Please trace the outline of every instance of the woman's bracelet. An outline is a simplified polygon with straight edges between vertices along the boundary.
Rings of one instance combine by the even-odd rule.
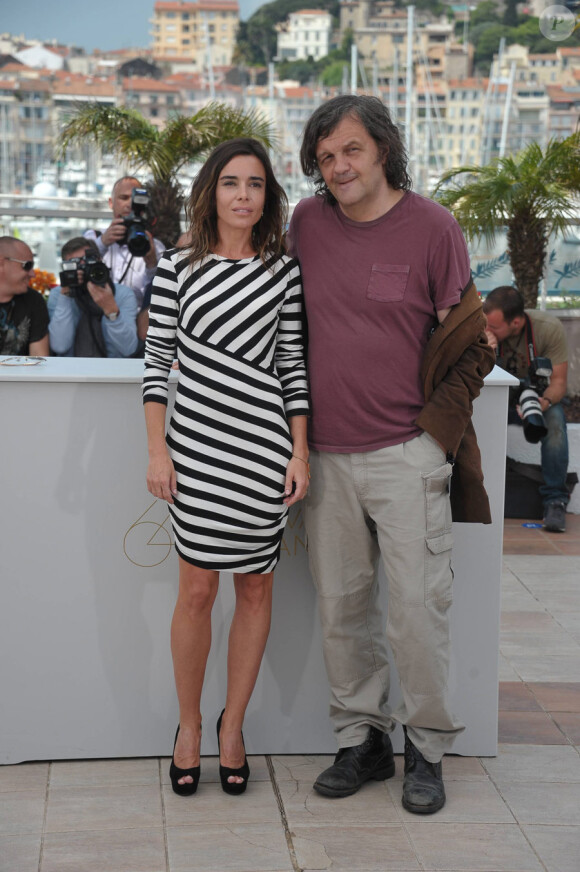
[[[291,457],[299,460],[305,464],[307,468],[307,473],[309,480],[310,478],[310,465],[308,461],[296,455],[292,454]]]

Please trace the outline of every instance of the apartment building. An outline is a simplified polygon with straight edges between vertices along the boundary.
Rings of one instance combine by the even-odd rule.
[[[152,27],[153,57],[155,61],[173,63],[186,62],[194,69],[201,69],[208,64],[210,57],[212,65],[231,65],[239,22],[239,5],[237,0],[198,0],[192,3],[185,0],[157,0],[154,6],[154,16],[151,20]]]
[[[277,43],[277,61],[305,60],[309,57],[316,61],[329,54],[332,29],[332,17],[326,10],[310,10],[306,9],[291,13],[286,21],[276,26],[278,32]]]
[[[407,24],[408,18],[406,10],[395,8],[392,0],[343,0],[340,7],[340,26],[341,32],[351,28],[359,54],[366,62],[378,65],[380,75],[395,66],[404,64],[407,50]],[[420,12],[415,15],[415,24],[413,38],[413,56],[415,60],[426,59],[428,52],[433,46],[445,44],[452,41],[453,33],[453,25],[446,18],[442,20],[434,20],[430,14]]]
[[[562,139],[568,137],[580,129],[580,70],[577,70],[576,84],[567,86],[553,85],[547,86],[547,92],[550,103],[549,116],[549,128],[547,132],[548,137]]]

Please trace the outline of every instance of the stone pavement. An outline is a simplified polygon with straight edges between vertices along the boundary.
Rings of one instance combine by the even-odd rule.
[[[501,632],[499,750],[497,758],[445,757],[444,772],[448,801],[442,812],[424,819],[405,812],[401,806],[402,758],[397,756],[397,775],[390,781],[366,785],[357,795],[343,800],[325,800],[312,791],[312,780],[331,758],[306,756],[251,757],[252,777],[246,795],[228,798],[219,788],[217,757],[202,757],[202,779],[195,797],[181,798],[172,793],[168,777],[168,759],[147,759],[47,762],[0,767],[0,872],[289,872],[323,870],[349,872],[580,872],[580,516],[569,516],[569,533],[561,535],[521,527],[521,522],[506,523]]]

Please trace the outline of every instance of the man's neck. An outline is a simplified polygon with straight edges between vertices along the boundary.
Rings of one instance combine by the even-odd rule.
[[[0,288],[0,304],[5,304],[11,302],[14,297],[14,294],[6,290],[6,291]]]
[[[402,199],[405,194],[405,190],[395,190],[388,185],[377,192],[377,195],[370,200],[344,207],[338,203],[340,209],[346,217],[353,221],[360,222],[369,222],[382,217],[386,214]]]

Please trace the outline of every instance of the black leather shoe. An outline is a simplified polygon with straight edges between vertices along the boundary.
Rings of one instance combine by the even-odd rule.
[[[332,766],[323,771],[314,784],[314,789],[324,796],[334,798],[345,797],[356,793],[367,780],[385,780],[395,775],[395,765],[390,737],[374,727],[370,727],[367,739],[359,745],[340,749]]]
[[[442,775],[442,766],[441,761],[435,764],[428,762],[410,740],[405,729],[404,773],[402,805],[407,811],[417,814],[431,814],[436,812],[444,806],[446,799]]]

